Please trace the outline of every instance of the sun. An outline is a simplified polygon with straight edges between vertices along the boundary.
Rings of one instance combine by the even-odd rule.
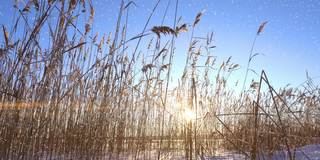
[[[189,108],[185,108],[183,114],[184,119],[188,121],[191,121],[196,119],[196,113],[190,109]]]

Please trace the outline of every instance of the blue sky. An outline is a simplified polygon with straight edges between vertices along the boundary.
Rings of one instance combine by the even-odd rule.
[[[179,0],[178,15],[182,17],[182,21],[192,23],[197,13],[205,9],[205,12],[198,27],[195,32],[196,36],[204,36],[209,32],[213,31],[215,43],[217,47],[213,53],[220,61],[232,55],[233,62],[241,64],[242,68],[234,74],[233,78],[241,80],[244,76],[246,63],[252,43],[257,30],[261,22],[265,21],[269,21],[262,35],[258,37],[254,52],[264,53],[263,56],[256,57],[251,67],[259,73],[264,68],[273,84],[278,87],[283,86],[289,83],[295,86],[306,80],[305,71],[308,70],[310,76],[315,77],[320,76],[320,1],[316,0]],[[95,14],[93,32],[106,33],[113,32],[117,15],[119,8],[120,0],[94,0]],[[156,0],[134,0],[138,7],[132,7],[130,11],[128,36],[140,33],[147,18]],[[186,52],[190,36],[190,32],[178,37],[176,44],[177,48],[173,66],[174,73],[173,76],[180,74],[184,65],[186,56]],[[0,24],[10,26],[14,11],[12,7],[13,1],[5,0],[0,2]],[[160,4],[148,28],[160,24],[166,5],[170,0],[161,0]],[[173,21],[175,0],[171,0],[170,5],[169,11],[164,23],[166,25],[172,25]]]

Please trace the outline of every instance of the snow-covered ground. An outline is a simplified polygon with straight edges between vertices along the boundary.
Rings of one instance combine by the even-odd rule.
[[[300,160],[309,160],[307,159],[316,160],[320,160],[320,146],[319,144],[317,145],[309,145],[299,148],[295,151],[295,159]],[[277,160],[288,159],[288,155],[287,152],[278,152],[272,156],[272,160],[273,159]]]
[[[297,148],[294,154],[294,158],[297,160],[320,160],[320,144],[316,144],[318,145],[309,145],[299,148]],[[220,155],[209,158],[206,159],[210,160],[245,160],[246,158],[245,156],[237,153],[227,152],[223,153],[220,154]],[[268,159],[275,160],[285,160],[289,159],[288,154],[286,151],[277,151],[279,152],[275,152],[273,155],[269,156],[260,156],[260,158],[258,159],[265,160],[263,159],[270,160]]]
[[[247,158],[242,154],[230,152],[226,152],[224,153],[223,153],[220,155],[215,156],[210,158],[206,158],[206,159],[211,160],[244,160]]]
[[[295,160],[320,160],[320,144],[317,144],[313,145],[309,145],[301,147],[296,149],[294,156]],[[122,154],[118,156],[106,155],[105,158],[101,158],[103,159],[109,159],[128,160],[132,160],[136,159],[140,160],[149,159],[158,159],[157,154],[158,156],[158,152],[155,150],[153,150],[148,152],[142,153],[132,153]],[[250,159],[243,154],[237,153],[239,152],[233,152],[224,150],[220,150],[216,152],[216,156],[204,157],[199,158],[197,159],[204,160],[245,160]],[[181,149],[181,151],[170,152],[164,151],[162,153],[160,159],[167,160],[184,160],[184,153]],[[266,156],[261,155],[259,156],[259,160],[285,160],[289,159],[288,155],[286,151],[278,151],[273,154],[274,155],[268,156],[264,155]],[[74,158],[69,158],[69,156],[55,156],[51,157],[54,160],[67,159],[72,159]],[[39,158],[44,160],[49,158],[44,156],[43,158]]]

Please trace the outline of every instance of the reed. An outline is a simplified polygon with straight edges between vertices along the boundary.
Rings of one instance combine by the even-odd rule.
[[[202,158],[216,155],[220,149],[236,150],[249,158],[267,157],[278,150],[286,150],[293,160],[297,147],[319,142],[319,88],[308,75],[307,81],[296,88],[285,87],[278,90],[272,87],[265,71],[261,71],[258,82],[252,81],[246,90],[246,79],[242,91],[238,94],[228,80],[241,67],[231,57],[218,64],[213,53],[215,46],[212,32],[205,37],[197,37],[194,32],[201,23],[204,12],[197,13],[193,22],[182,22],[178,20],[179,10],[179,0],[175,1],[175,16],[173,24],[163,24],[171,1],[168,1],[166,11],[158,10],[158,5],[163,1],[157,0],[142,30],[133,37],[127,37],[130,8],[137,7],[133,1],[121,1],[114,32],[93,34],[93,22],[95,11],[91,0],[34,0],[26,2],[25,6],[15,5],[16,13],[13,26],[2,26],[2,34],[0,51],[0,159],[120,159],[167,159],[173,156],[180,156],[186,159]],[[185,66],[177,86],[169,87],[171,82],[176,44],[180,34],[191,31]],[[156,12],[163,12],[162,24],[150,26],[150,21]],[[266,24],[266,21],[259,26],[255,39],[261,34]],[[251,50],[248,62],[246,78],[254,55]],[[34,19],[27,18],[34,14]],[[149,42],[146,46],[142,41]],[[46,40],[41,39],[45,34]]]

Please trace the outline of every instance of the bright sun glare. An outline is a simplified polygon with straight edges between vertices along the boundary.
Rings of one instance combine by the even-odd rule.
[[[195,112],[194,112],[188,108],[185,108],[184,112],[184,116],[183,114],[184,118],[188,121],[191,121],[196,119],[196,115]]]

